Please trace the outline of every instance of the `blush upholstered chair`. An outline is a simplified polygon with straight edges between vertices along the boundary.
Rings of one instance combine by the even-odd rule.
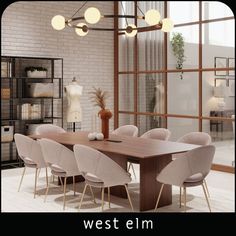
[[[210,145],[211,143],[211,136],[208,134],[204,132],[191,132],[189,133],[188,133],[178,139],[177,142],[185,143],[189,144],[202,145],[200,146]],[[179,154],[175,154],[173,155],[173,159],[177,158],[182,157],[186,154],[185,153],[181,153]],[[205,178],[203,181],[205,185],[207,192],[208,196],[210,197],[209,191],[207,185]],[[182,190],[180,187],[180,208],[181,206],[181,194]]]
[[[40,125],[36,128],[35,133],[36,135],[40,135],[58,133],[65,133],[66,131],[62,128],[58,126],[51,124],[44,124]]]
[[[14,134],[14,138],[19,157],[23,160],[25,166],[22,175],[18,189],[18,193],[20,190],[21,186],[24,176],[27,166],[29,168],[34,168],[35,170],[35,178],[34,195],[34,199],[36,195],[36,193],[37,181],[39,173],[40,168],[46,168],[46,182],[48,187],[48,185],[47,165],[42,154],[40,145],[39,145],[38,141],[32,139],[28,137],[21,134],[17,134]]]
[[[113,131],[112,130],[112,134],[119,135],[129,136],[133,137],[137,137],[138,135],[138,128],[136,126],[132,125],[126,125],[122,126],[118,128]]]
[[[44,124],[37,126],[37,128],[35,130],[35,134],[38,135],[46,135],[50,134],[65,133],[66,131],[62,128],[56,125],[52,124]],[[52,177],[52,181],[54,182],[54,175],[50,176]]]
[[[127,186],[131,179],[130,174],[123,169],[115,162],[110,158],[104,154],[94,149],[87,146],[76,144],[74,147],[74,152],[76,161],[79,169],[81,173],[85,179],[85,185],[81,199],[79,209],[80,209],[87,186],[101,188],[102,190],[102,212],[104,205],[104,189],[108,187],[108,194],[109,208],[110,206],[110,187],[120,185],[124,185],[127,193],[129,202],[133,211],[133,206],[130,197]]]
[[[67,177],[73,176],[73,180],[74,196],[75,194],[75,176],[79,175],[80,173],[77,166],[73,151],[72,151],[63,145],[52,140],[43,138],[39,140],[44,157],[45,161],[51,169],[51,173],[56,176],[58,176],[61,182],[61,184],[64,188],[63,206],[63,210],[65,209],[66,199],[66,183]],[[49,185],[48,185],[46,190],[45,197],[45,202],[49,189]],[[64,177],[64,182],[63,184],[62,177]]]
[[[113,133],[111,134],[120,135],[135,137],[138,137],[138,128],[136,126],[132,125],[126,125],[122,126],[111,132]],[[135,173],[133,164],[130,161],[128,167],[128,172],[132,166],[133,173],[135,177],[136,180],[136,175]]]
[[[167,165],[159,174],[156,179],[158,182],[162,183],[160,191],[156,203],[155,210],[157,210],[158,205],[161,195],[163,188],[165,184],[178,186],[184,188],[184,211],[186,211],[186,187],[192,187],[202,185],[204,193],[210,212],[211,212],[210,204],[207,195],[203,182],[205,178],[209,173],[211,168],[212,162],[215,152],[215,147],[212,145],[208,145],[206,146],[202,146],[187,152],[182,158],[177,158]]]
[[[142,138],[154,139],[163,140],[168,140],[170,137],[171,133],[168,129],[162,128],[154,128],[156,129],[152,129],[148,131],[139,137]]]

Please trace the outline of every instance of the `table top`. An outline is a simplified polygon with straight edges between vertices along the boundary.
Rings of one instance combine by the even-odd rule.
[[[88,146],[103,152],[107,152],[111,153],[120,154],[140,159],[145,158],[150,158],[155,156],[159,156],[184,152],[188,151],[195,148],[200,146],[196,145],[182,143],[169,141],[165,141],[153,139],[145,139],[145,138],[111,135],[109,136],[109,140],[117,140],[122,142],[111,142],[106,140],[100,141],[89,141],[87,136],[89,132],[85,131],[81,131],[77,132],[70,132],[57,134],[39,135],[30,135],[30,137],[35,139],[46,138],[51,139],[64,145],[68,146],[72,146],[76,144],[80,144]]]

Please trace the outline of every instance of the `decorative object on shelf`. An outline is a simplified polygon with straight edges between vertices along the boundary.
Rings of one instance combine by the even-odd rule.
[[[27,73],[27,77],[32,78],[46,78],[47,76],[47,69],[43,67],[36,67],[30,66],[32,67],[26,67],[25,69],[26,75]]]
[[[225,57],[215,57],[214,60],[214,64],[215,68],[227,68],[227,58]],[[225,71],[215,71],[215,75],[218,76],[226,76],[227,74],[227,72]]]
[[[11,142],[13,140],[13,136],[14,130],[13,126],[1,126],[1,142]]]
[[[63,30],[67,26],[75,29],[76,34],[80,36],[84,36],[88,34],[90,30],[99,31],[116,31],[125,33],[129,37],[133,37],[140,31],[142,31],[151,26],[152,26],[157,30],[161,30],[165,32],[170,32],[173,27],[173,21],[169,18],[165,18],[161,20],[160,13],[155,9],[150,9],[144,14],[142,10],[138,7],[142,15],[141,16],[127,15],[124,13],[124,15],[102,15],[100,11],[95,7],[90,7],[85,10],[84,16],[74,16],[86,5],[87,1],[70,17],[66,19],[61,15],[57,15],[52,18],[51,23],[52,27],[56,30]],[[97,23],[101,20],[107,19],[108,18],[119,18],[117,19],[125,18],[126,22],[126,27],[117,29],[113,28],[101,27],[88,26],[88,25],[78,21],[85,20],[89,24],[93,25]],[[136,20],[145,20],[148,26],[144,27],[137,27],[136,25],[128,23],[128,19]],[[124,12],[123,2],[120,3]]]
[[[54,95],[54,84],[52,83],[29,83],[27,84],[27,88],[28,96],[31,97],[53,97]]]
[[[112,116],[112,112],[108,109],[106,109],[106,101],[109,96],[108,92],[107,91],[103,91],[99,88],[97,88],[93,87],[94,91],[90,92],[91,95],[92,93],[91,100],[94,104],[96,106],[100,107],[101,109],[98,113],[99,117],[100,116],[102,123],[102,132],[104,136],[104,137],[106,140],[109,136],[109,120]]]
[[[228,67],[231,68],[231,67],[235,68],[235,58],[228,58]],[[229,70],[228,72],[228,76],[230,76],[234,77],[235,75],[235,70]]]
[[[2,62],[1,63],[1,77],[8,77],[9,76],[9,72],[8,67],[9,62],[5,61],[4,61]]]
[[[36,104],[24,103],[26,104],[18,105],[17,106],[17,115],[18,119],[27,120],[34,120],[43,119],[43,115],[44,113],[41,104]]]
[[[218,107],[219,111],[223,111],[225,107],[225,103],[224,98],[227,96],[228,92],[228,87],[222,85],[222,84],[218,85],[220,86],[214,87],[214,96],[218,98],[219,99],[218,102]]]
[[[9,99],[10,97],[10,88],[1,88],[1,98],[4,99]]]
[[[174,55],[175,56],[177,61],[176,62],[176,69],[183,69],[183,62],[185,61],[184,48],[184,39],[181,33],[173,33],[171,40],[171,44]],[[183,72],[181,72],[180,75],[180,79],[183,79]]]

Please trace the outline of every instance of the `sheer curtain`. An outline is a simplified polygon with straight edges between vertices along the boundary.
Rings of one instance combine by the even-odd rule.
[[[163,69],[163,59],[164,33],[159,30],[147,32],[138,33],[138,65],[139,71],[146,71]],[[163,113],[164,111],[163,78],[162,74],[140,74],[138,82],[138,109],[142,112],[152,112]],[[119,71],[134,71],[134,38],[130,38],[124,35],[119,37]],[[120,102],[122,102],[122,108],[125,103],[129,111],[133,108],[129,107],[131,103],[130,99],[133,99],[133,75],[126,75],[126,80],[122,79],[122,83],[120,83]],[[150,9],[157,9],[163,18],[164,14],[164,2],[150,1],[138,1],[138,5],[141,11],[138,8],[138,15],[143,15],[142,12],[144,13]],[[149,129],[162,126],[161,121],[158,117],[153,117],[143,116],[139,120],[139,126],[142,127],[141,133]],[[120,14],[134,14],[134,1],[128,1],[126,2],[120,2],[119,8]],[[119,27],[125,28],[127,24],[134,24],[134,19],[122,19],[119,23]],[[144,20],[138,20],[138,27],[148,26]]]

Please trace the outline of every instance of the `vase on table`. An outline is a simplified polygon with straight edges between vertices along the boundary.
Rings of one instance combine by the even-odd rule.
[[[101,109],[99,113],[98,113],[101,119],[101,123],[102,127],[101,127],[103,135],[104,135],[104,139],[110,138],[109,137],[109,120],[112,116],[112,112],[108,109],[102,109],[102,111]]]

